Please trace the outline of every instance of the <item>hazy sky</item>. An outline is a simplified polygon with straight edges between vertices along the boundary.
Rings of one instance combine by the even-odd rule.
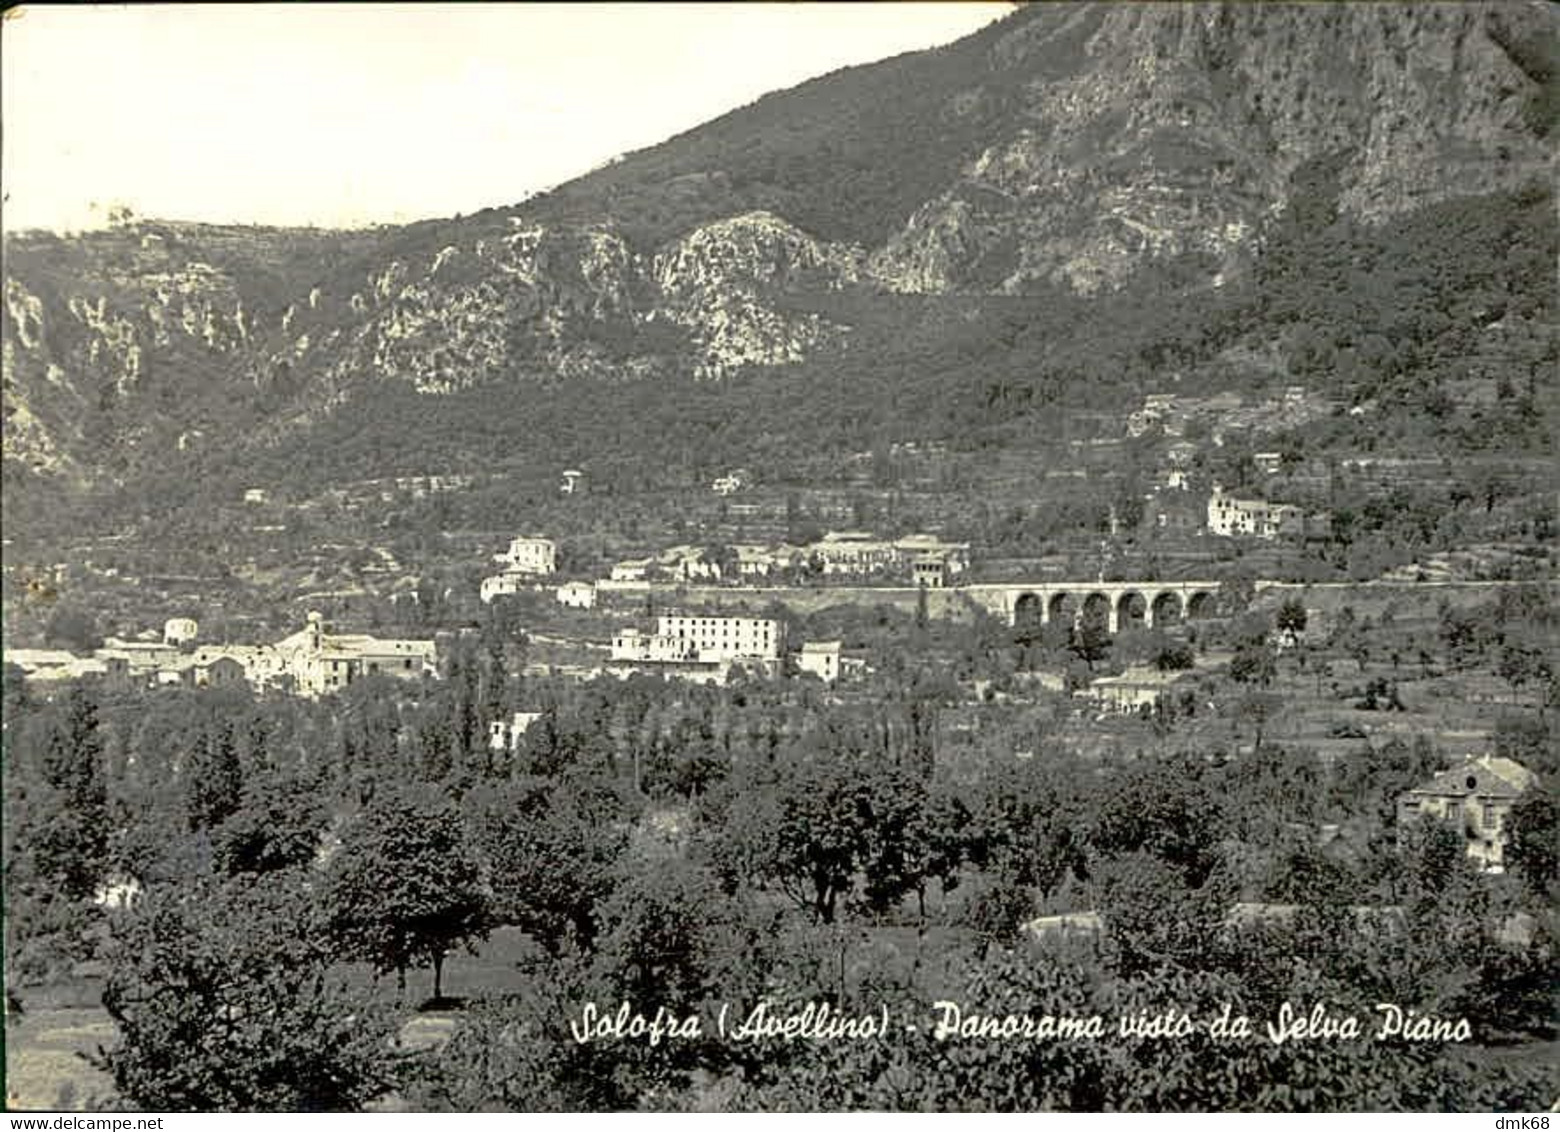
[[[279,224],[354,225],[463,213],[509,203],[586,171],[616,154],[649,145],[772,91],[838,68],[955,40],[1011,9],[1003,3],[496,4],[55,6],[13,9],[0,32],[0,116],[5,228],[76,229],[100,224],[109,207],[123,203],[144,216]]]

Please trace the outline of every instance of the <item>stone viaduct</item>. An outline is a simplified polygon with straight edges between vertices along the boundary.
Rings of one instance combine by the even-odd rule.
[[[1213,614],[1220,583],[1213,581],[1128,581],[1094,582],[1061,581],[1040,583],[975,584],[958,587],[960,591],[1015,626],[1027,623],[1045,626],[1061,619],[1073,624],[1087,614],[1104,613],[1111,634],[1127,629],[1165,626]]]

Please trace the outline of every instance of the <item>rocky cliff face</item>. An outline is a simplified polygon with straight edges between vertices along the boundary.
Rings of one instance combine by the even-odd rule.
[[[1265,217],[1285,206],[1291,176],[1305,161],[1345,153],[1340,176],[1343,209],[1359,217],[1378,218],[1451,196],[1508,187],[1550,174],[1553,148],[1535,127],[1533,107],[1543,82],[1553,82],[1532,45],[1553,32],[1553,16],[1529,5],[1262,5],[1090,4],[1018,26],[989,49],[994,62],[1010,68],[1074,43],[1079,63],[1071,73],[1039,73],[1021,88],[1016,128],[965,166],[950,189],[921,207],[872,260],[872,270],[887,286],[906,291],[1023,290],[1035,281],[1063,282],[1082,292],[1119,283],[1147,258],[1201,251],[1216,262],[1251,242]]]
[[[716,379],[745,366],[779,367],[837,344],[852,332],[845,320],[785,300],[861,288],[920,294],[1011,294],[1058,286],[1087,294],[1120,285],[1147,263],[1197,252],[1207,280],[1252,251],[1304,165],[1326,157],[1335,165],[1342,210],[1378,219],[1436,199],[1553,177],[1549,119],[1557,88],[1554,11],[1538,4],[1227,4],[1038,4],[957,46],[817,80],[591,175],[558,197],[468,217],[355,236],[145,225],[68,240],[38,237],[9,240],[3,349],[6,459],[81,484],[187,446],[284,435],[388,380],[434,396],[499,382],[653,379],[674,372]],[[904,184],[930,187],[893,216],[877,216],[874,201],[904,201]],[[871,127],[890,110],[904,140]],[[837,237],[840,231],[884,232],[867,244]]]

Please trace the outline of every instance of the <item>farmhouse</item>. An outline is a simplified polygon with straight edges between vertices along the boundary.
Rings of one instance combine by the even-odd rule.
[[[596,588],[591,582],[571,581],[558,587],[556,593],[558,603],[567,607],[587,610],[593,608],[596,598]]]
[[[1487,755],[1441,774],[1401,796],[1396,804],[1400,828],[1425,817],[1460,825],[1467,841],[1467,855],[1488,873],[1504,872],[1504,852],[1507,840],[1505,821],[1513,805],[1523,792],[1536,782],[1536,775],[1511,759]]]
[[[305,628],[277,643],[276,650],[281,655],[284,671],[293,678],[295,689],[303,695],[316,696],[341,689],[359,678],[378,675],[415,680],[434,669],[437,648],[432,640],[383,639],[361,634],[343,635],[330,633],[320,613],[310,612]]]
[[[1217,536],[1238,537],[1244,536],[1271,540],[1283,535],[1303,533],[1304,515],[1301,509],[1291,505],[1272,503],[1258,499],[1240,498],[1227,495],[1217,485],[1209,498],[1207,509],[1207,524],[1209,533]]]
[[[505,565],[505,573],[539,576],[551,575],[556,569],[556,544],[550,539],[538,536],[520,536],[513,539],[507,551],[494,557]]]
[[[839,678],[841,667],[841,642],[837,640],[830,641],[804,642],[796,661],[798,672],[814,674],[826,683],[833,683]]]

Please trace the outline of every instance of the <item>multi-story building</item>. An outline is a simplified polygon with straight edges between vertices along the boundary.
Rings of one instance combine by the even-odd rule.
[[[513,539],[507,551],[495,558],[505,564],[505,573],[546,576],[556,571],[556,545],[551,539],[537,536],[520,536]]]
[[[512,720],[493,720],[489,727],[489,749],[496,752],[513,751],[518,747],[521,738],[533,723],[542,718],[542,712],[517,712],[513,713]]]
[[[580,609],[590,609],[594,606],[596,598],[596,587],[591,582],[571,581],[558,587],[555,594],[557,602],[568,607]]]
[[[1210,534],[1229,537],[1252,537],[1271,540],[1284,535],[1304,533],[1304,511],[1299,507],[1250,498],[1241,498],[1228,495],[1216,487],[1209,498],[1207,508],[1207,526]]]
[[[834,683],[839,677],[841,669],[841,641],[804,642],[795,662],[799,672],[814,674],[826,683]]]
[[[1445,772],[1398,798],[1397,815],[1400,829],[1418,819],[1427,817],[1460,825],[1466,839],[1467,855],[1487,872],[1504,872],[1504,852],[1507,841],[1506,818],[1520,795],[1537,781],[1535,774],[1513,760],[1487,755]]]
[[[485,604],[489,604],[498,597],[512,595],[527,590],[541,588],[541,584],[537,579],[537,575],[525,573],[506,573],[484,577],[479,589],[480,600]]]
[[[909,563],[932,556],[940,556],[946,561],[948,575],[961,574],[969,564],[969,543],[947,543],[932,535],[911,535],[895,540],[879,539],[868,531],[829,532],[823,539],[804,548],[807,558],[820,564],[824,574],[867,575],[877,573],[905,573]]]
[[[637,671],[652,671],[701,682],[725,683],[732,665],[739,664],[775,672],[784,647],[784,624],[773,619],[759,618],[671,614],[659,616],[654,634],[627,627],[613,636],[609,669],[621,676]]]
[[[340,690],[357,679],[379,675],[413,680],[436,669],[436,644],[431,640],[383,639],[361,634],[331,634],[319,613],[310,612],[305,628],[277,643],[275,649],[282,657],[282,668],[300,695],[316,696]]]
[[[658,617],[657,637],[687,641],[695,651],[697,660],[756,659],[770,661],[778,660],[782,653],[784,644],[784,625],[775,619],[732,616],[700,616],[677,614],[669,614]]]
[[[177,646],[195,640],[198,635],[198,623],[195,619],[182,617],[166,620],[163,637],[165,643]]]

